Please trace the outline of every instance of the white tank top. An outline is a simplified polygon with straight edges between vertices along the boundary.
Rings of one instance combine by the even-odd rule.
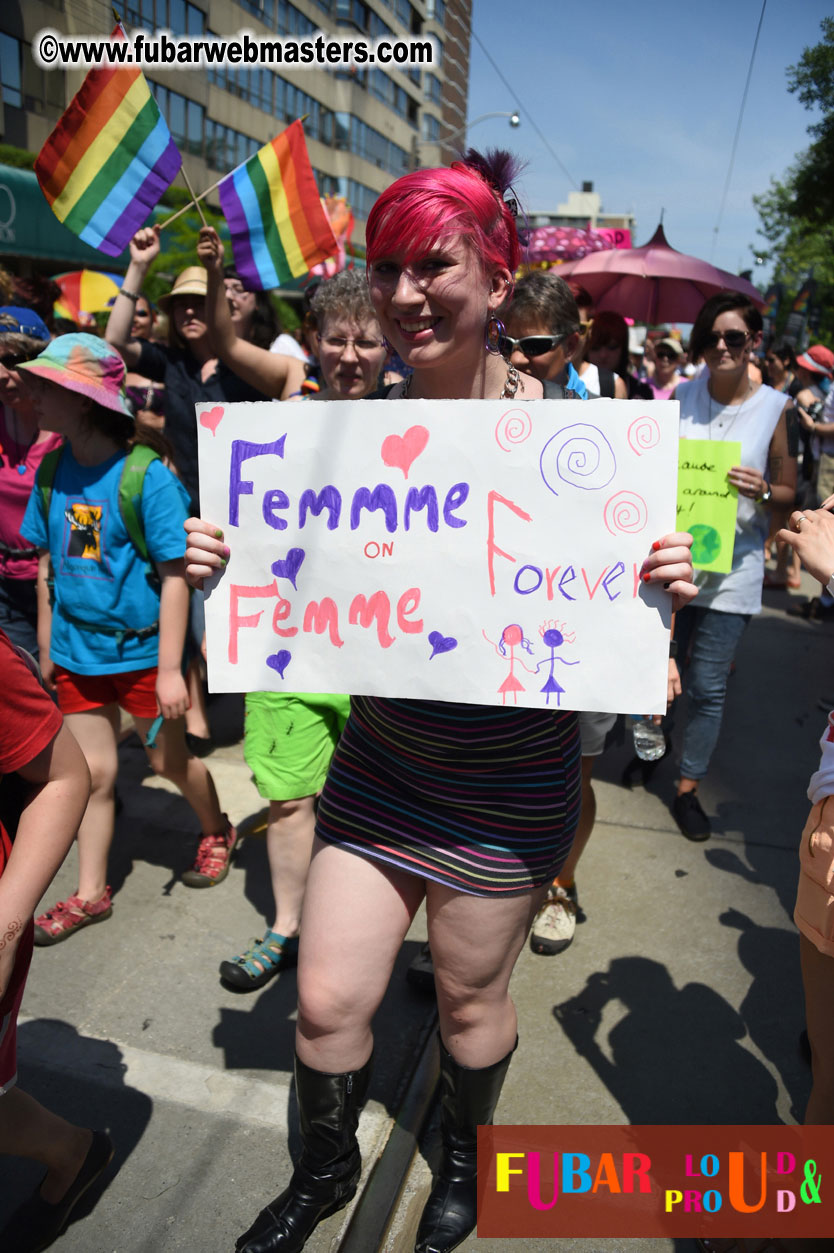
[[[769,446],[786,401],[785,396],[764,384],[739,405],[723,406],[711,398],[708,391],[709,373],[705,371],[699,377],[679,385],[674,396],[681,404],[680,438],[741,441],[741,465],[756,468],[767,478]],[[761,610],[761,592],[764,573],[764,544],[768,531],[768,510],[748,497],[739,496],[732,570],[724,574],[695,570],[695,580],[700,592],[693,604],[732,613],[755,614]]]

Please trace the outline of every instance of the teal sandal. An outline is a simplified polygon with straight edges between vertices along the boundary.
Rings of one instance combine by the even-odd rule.
[[[220,964],[219,970],[222,981],[236,989],[248,991],[260,988],[281,971],[297,964],[298,950],[298,936],[287,938],[269,930],[262,939],[253,939],[246,952]]]

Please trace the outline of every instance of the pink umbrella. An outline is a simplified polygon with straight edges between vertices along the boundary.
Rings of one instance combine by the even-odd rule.
[[[559,266],[554,272],[561,277],[574,279],[590,293],[597,311],[613,311],[651,325],[667,322],[693,322],[706,299],[722,290],[732,290],[745,294],[760,308],[764,302],[761,293],[748,281],[692,256],[678,252],[669,246],[661,224],[648,244],[636,249],[596,252],[581,259]]]

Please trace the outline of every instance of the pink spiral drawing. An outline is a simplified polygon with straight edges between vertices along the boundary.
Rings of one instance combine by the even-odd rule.
[[[632,450],[639,456],[657,446],[660,441],[660,428],[655,418],[648,416],[643,416],[636,419],[629,425],[627,436],[628,442]]]
[[[637,493],[629,491],[621,491],[610,498],[604,507],[604,520],[606,527],[612,535],[621,534],[636,534],[644,530],[648,521],[648,512],[645,500]]]
[[[508,411],[500,418],[495,430],[495,438],[500,447],[505,451],[512,451],[512,446],[522,443],[527,440],[532,432],[532,420],[526,411],[516,408]]]

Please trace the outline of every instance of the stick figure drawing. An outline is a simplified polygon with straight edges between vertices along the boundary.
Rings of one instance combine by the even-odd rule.
[[[532,655],[533,651],[532,642],[524,636],[523,628],[517,624],[509,624],[502,632],[500,643],[496,644],[488,637],[482,628],[482,634],[495,650],[497,654],[505,658],[509,657],[509,672],[498,690],[502,695],[502,704],[507,704],[507,694],[512,693],[514,705],[518,703],[518,692],[526,689],[515,673],[516,666],[520,666],[530,674],[535,674],[536,670],[530,668],[515,652],[520,648]]]
[[[540,690],[546,694],[546,704],[549,704],[551,694],[555,694],[558,707],[565,689],[559,684],[555,677],[555,664],[558,660],[563,664],[571,666],[579,664],[579,660],[570,661],[563,657],[557,655],[557,649],[564,644],[573,644],[576,638],[575,633],[569,635],[565,633],[566,624],[556,622],[551,620],[542,624],[539,629],[539,633],[543,641],[550,649],[550,657],[536,665],[536,672],[544,665],[549,665],[549,672],[548,677],[544,685]]]

